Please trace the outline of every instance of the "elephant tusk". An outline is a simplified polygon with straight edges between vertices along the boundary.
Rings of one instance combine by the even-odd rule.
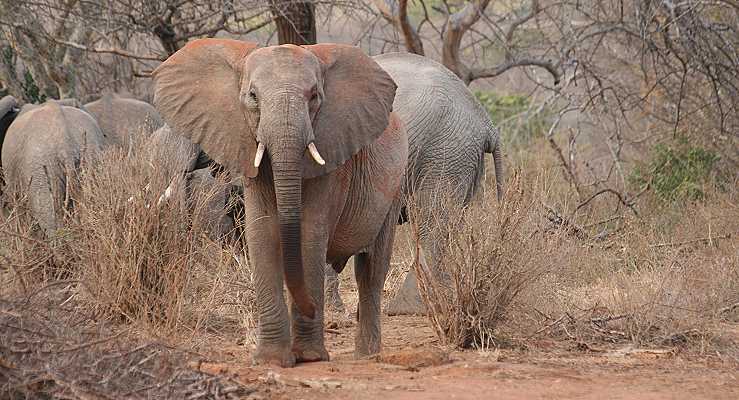
[[[260,165],[264,154],[265,148],[264,144],[260,142],[258,142],[258,146],[255,157],[254,162],[254,166],[258,169]]]
[[[160,205],[162,201],[169,199],[171,197],[173,190],[173,184],[175,183],[171,183],[166,189],[164,193],[160,196],[157,202],[157,205]]]
[[[322,158],[315,145],[314,142],[312,142],[308,144],[308,149],[312,157],[318,165],[325,165],[325,160]]]

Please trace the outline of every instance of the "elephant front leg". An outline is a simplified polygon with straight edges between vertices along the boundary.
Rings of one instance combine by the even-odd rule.
[[[254,364],[270,364],[285,367],[295,366],[296,360],[291,348],[291,342],[289,320],[283,287],[283,276],[279,246],[279,237],[276,224],[270,222],[274,217],[263,216],[260,221],[258,231],[250,229],[247,231],[248,237],[249,259],[253,269],[257,305],[258,323],[257,349],[253,357]]]
[[[298,310],[294,301],[291,307],[293,344],[292,348],[296,358],[300,362],[329,361],[329,354],[325,347],[324,334],[324,269],[326,253],[325,244],[305,245],[303,249],[306,285],[316,305],[316,314],[313,319],[305,318]]]

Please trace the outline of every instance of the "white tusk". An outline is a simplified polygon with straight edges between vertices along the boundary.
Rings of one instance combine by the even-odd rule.
[[[255,157],[254,161],[254,165],[257,169],[260,165],[264,154],[265,148],[264,144],[258,141],[258,146]]]
[[[325,165],[325,160],[322,158],[315,145],[314,142],[312,142],[308,144],[308,149],[312,157],[318,165]]]
[[[170,198],[172,194],[173,191],[172,186],[175,183],[171,183],[166,189],[164,193],[165,194],[160,195],[160,196],[157,202],[157,205],[161,204],[161,202]]]

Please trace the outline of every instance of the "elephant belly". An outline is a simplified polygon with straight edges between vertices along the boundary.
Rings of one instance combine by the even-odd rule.
[[[329,262],[344,259],[356,254],[364,252],[373,244],[395,202],[401,194],[400,185],[406,167],[408,155],[408,145],[406,132],[399,119],[393,117],[387,129],[376,142],[359,152],[348,162],[343,165],[337,176],[337,189],[349,191],[345,203],[329,243],[327,259]],[[391,217],[394,225],[398,215]]]

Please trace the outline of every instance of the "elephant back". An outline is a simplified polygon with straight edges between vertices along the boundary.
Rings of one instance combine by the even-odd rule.
[[[95,118],[108,139],[109,144],[126,148],[128,147],[132,138],[138,136],[148,137],[155,131],[163,126],[164,122],[159,114],[153,106],[146,102],[134,99],[120,97],[110,93],[97,100],[84,105],[85,109]]]
[[[75,107],[63,106],[53,102],[47,102],[20,114],[8,130],[2,152],[5,168],[11,176],[10,171],[14,171],[19,168],[26,169],[41,166],[51,167],[52,163],[56,161],[76,163],[84,155],[94,155],[102,149],[105,141],[103,134],[96,122],[89,114]]]
[[[2,161],[6,182],[21,193],[27,193],[32,211],[44,229],[48,231],[55,229],[58,211],[62,209],[67,190],[67,178],[75,173],[83,159],[90,159],[102,150],[104,143],[103,134],[96,122],[89,114],[78,108],[60,105],[56,102],[50,101],[22,112],[8,129],[2,151]]]
[[[393,108],[406,125],[409,137],[409,161],[407,175],[406,194],[412,194],[421,188],[438,187],[455,192],[462,202],[468,202],[479,186],[484,169],[484,154],[491,140],[497,140],[497,131],[487,112],[474,95],[461,80],[444,66],[428,58],[409,53],[389,53],[373,57],[375,61],[392,76],[398,86]]]

